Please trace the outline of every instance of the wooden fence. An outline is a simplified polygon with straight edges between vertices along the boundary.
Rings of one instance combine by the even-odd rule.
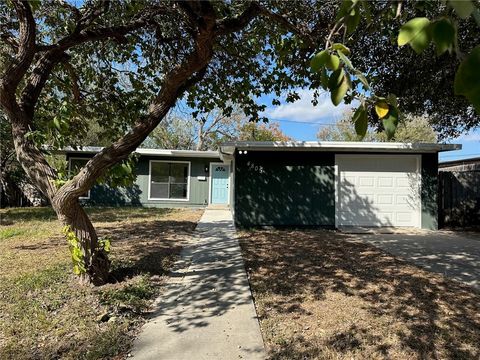
[[[439,171],[439,227],[480,227],[480,170],[472,170],[468,171]]]

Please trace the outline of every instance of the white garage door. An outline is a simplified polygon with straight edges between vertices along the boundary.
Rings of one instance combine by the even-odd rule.
[[[337,168],[336,187],[336,218],[337,226],[387,226],[420,227],[420,156],[412,155],[336,155],[335,160]]]

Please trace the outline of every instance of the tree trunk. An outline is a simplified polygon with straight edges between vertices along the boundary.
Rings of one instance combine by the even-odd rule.
[[[93,225],[88,216],[77,200],[67,202],[63,199],[58,199],[56,197],[52,203],[53,207],[56,212],[58,217],[62,224],[69,227],[70,231],[73,231],[78,241],[83,257],[82,262],[85,271],[79,275],[81,283],[91,283],[94,285],[103,285],[108,281],[110,266],[110,262],[106,251],[99,244],[97,233]]]
[[[198,139],[196,149],[198,151],[202,150],[203,146],[204,139],[203,136],[204,136],[203,129],[204,125],[203,122],[202,122],[199,127],[198,132]]]

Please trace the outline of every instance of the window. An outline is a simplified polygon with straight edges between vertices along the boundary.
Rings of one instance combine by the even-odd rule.
[[[73,176],[77,174],[80,169],[86,165],[86,163],[91,159],[87,158],[69,158],[69,170],[70,176]],[[87,193],[83,194],[78,198],[80,199],[90,199],[90,189]]]
[[[188,200],[188,182],[190,170],[190,162],[176,162],[150,161],[150,188],[149,199],[165,200],[169,199],[174,200]]]

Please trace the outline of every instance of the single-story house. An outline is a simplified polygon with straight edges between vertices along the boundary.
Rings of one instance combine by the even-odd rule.
[[[137,178],[133,187],[118,189],[97,185],[81,199],[89,204],[104,205],[132,205],[166,207],[203,207],[211,205],[228,206],[232,211],[236,225],[240,227],[269,226],[302,226],[325,227],[356,226],[389,226],[434,229],[438,228],[437,180],[439,152],[460,149],[462,145],[448,144],[422,144],[351,142],[229,142],[221,144],[218,151],[171,150],[137,148],[139,158],[136,169]],[[72,168],[81,165],[102,148],[86,147],[79,149],[66,149],[65,153]]]
[[[439,163],[439,171],[456,171],[460,172],[471,171],[480,171],[480,157],[473,157],[469,158],[448,161],[444,161]]]

